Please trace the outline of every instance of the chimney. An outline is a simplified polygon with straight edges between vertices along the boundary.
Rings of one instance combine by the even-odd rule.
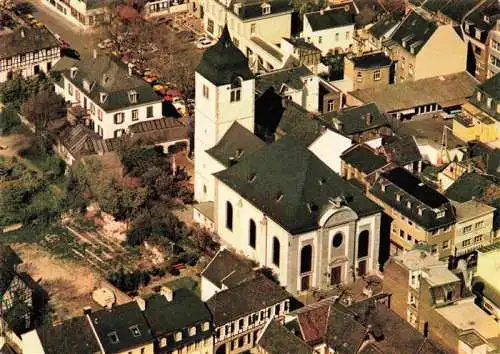
[[[131,76],[132,76],[132,74],[133,64],[129,63],[128,66],[128,75]]]
[[[86,315],[90,315],[92,311],[91,307],[89,306],[85,306],[83,309],[83,314]]]
[[[162,286],[160,289],[160,294],[164,296],[167,300],[167,301],[171,302],[173,299],[173,293],[172,289],[169,288],[165,286]]]
[[[93,49],[93,59],[95,60],[97,57],[97,50],[95,49]]]
[[[237,162],[235,158],[236,157],[229,157],[229,165],[230,167],[235,165]]]
[[[25,34],[24,29],[21,29],[20,34],[21,34],[21,38],[25,38]]]
[[[141,297],[136,297],[135,300],[137,303],[141,311],[145,311],[146,307],[146,305],[145,300]]]

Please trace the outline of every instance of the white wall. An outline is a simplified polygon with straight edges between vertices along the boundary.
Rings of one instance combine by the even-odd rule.
[[[206,278],[202,276],[201,279],[201,299],[204,303],[218,292],[222,290],[214,284],[209,280]]]
[[[340,157],[343,152],[352,146],[351,140],[348,138],[341,135],[328,129],[309,146],[309,150],[312,152],[322,161],[336,173],[341,174],[341,161]]]
[[[0,83],[7,81],[9,71],[14,73],[15,72],[21,73],[23,77],[27,78],[31,76],[35,75],[35,66],[39,66],[40,71],[48,73],[48,64],[52,67],[60,60],[60,47],[50,48],[48,56],[44,48],[44,56],[38,55],[36,60],[33,52],[25,54],[25,60],[21,62],[21,57],[18,55],[0,60]]]
[[[322,51],[322,55],[326,55],[330,50],[332,51],[339,47],[343,53],[349,50],[350,46],[354,44],[353,38],[354,32],[354,25],[345,26],[316,31],[313,31],[305,15],[304,16],[304,26],[302,35],[306,40],[314,45]]]

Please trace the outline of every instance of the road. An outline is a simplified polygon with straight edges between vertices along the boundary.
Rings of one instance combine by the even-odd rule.
[[[95,33],[84,32],[82,28],[71,23],[53,10],[48,8],[47,5],[41,3],[41,0],[31,0],[30,2],[36,7],[36,11],[32,15],[42,22],[48,28],[59,35],[82,55],[90,54],[95,47],[97,42]]]

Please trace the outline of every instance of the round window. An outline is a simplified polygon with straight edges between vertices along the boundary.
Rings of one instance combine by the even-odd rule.
[[[336,248],[340,247],[343,241],[343,236],[341,232],[335,234],[332,240],[332,246]]]

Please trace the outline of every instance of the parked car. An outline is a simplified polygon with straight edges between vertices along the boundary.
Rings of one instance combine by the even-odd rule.
[[[63,47],[61,50],[62,57],[63,56],[65,56],[76,59],[80,60],[80,55],[77,50],[74,49],[69,47]]]
[[[215,40],[207,36],[201,36],[196,42],[196,47],[200,49],[208,48],[209,47],[215,44]]]

